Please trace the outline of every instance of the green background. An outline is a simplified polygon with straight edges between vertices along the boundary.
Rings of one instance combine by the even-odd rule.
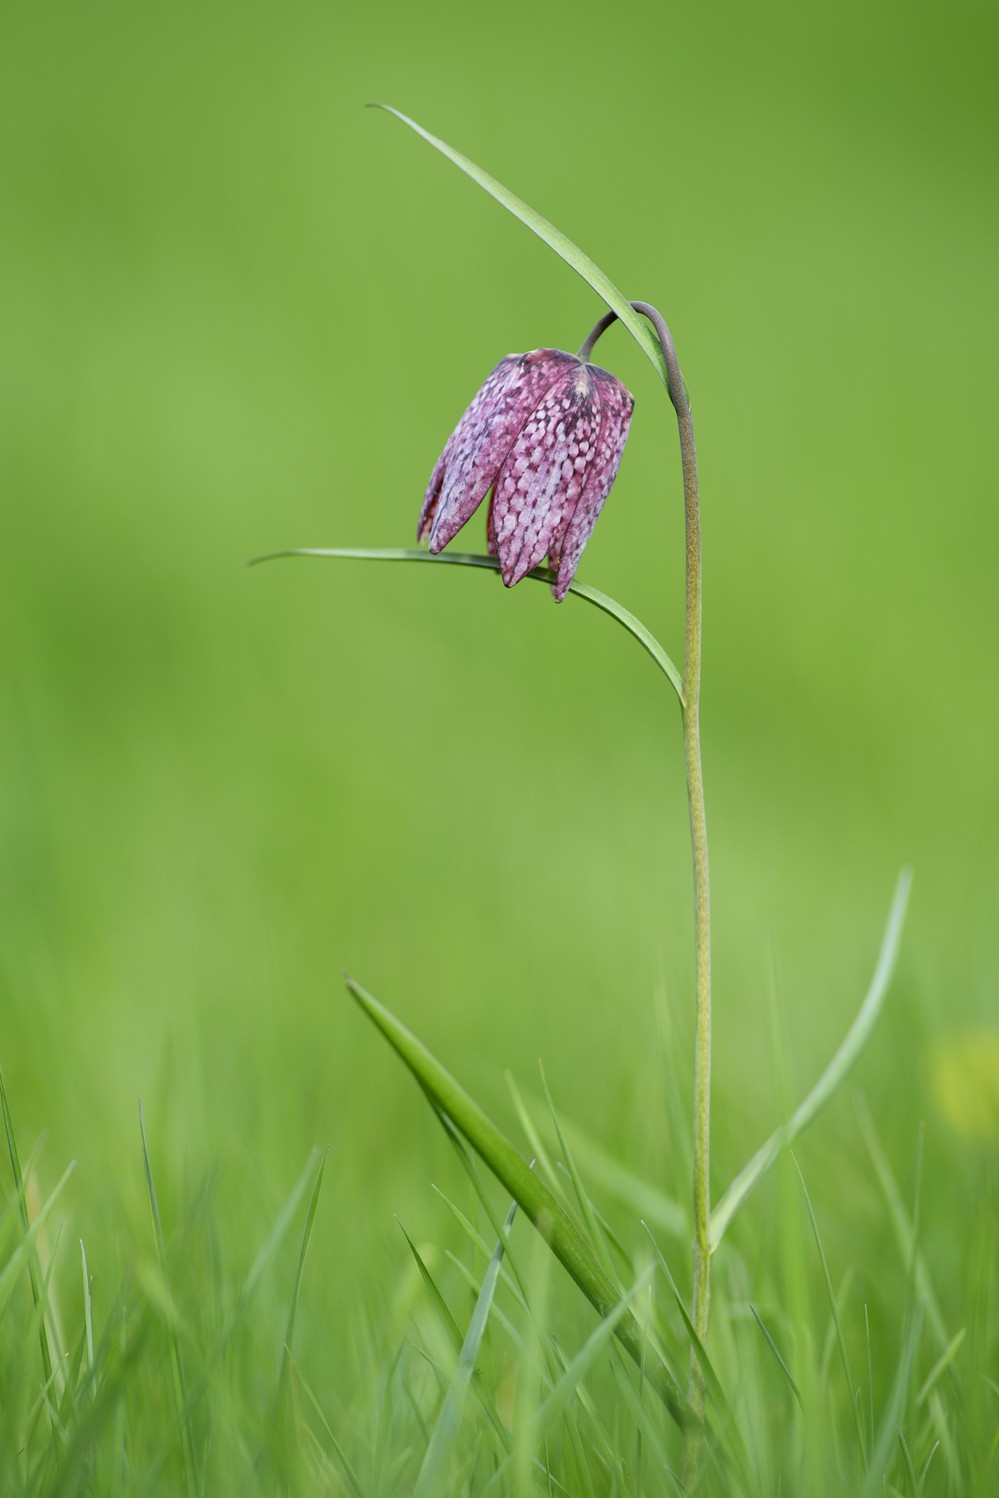
[[[217,1170],[221,1253],[246,1260],[315,1142],[332,1144],[304,1302],[303,1357],[336,1383],[358,1308],[407,1258],[392,1216],[443,1242],[454,1229],[428,1186],[455,1169],[418,1092],[341,990],[344,967],[399,1013],[515,1133],[503,1070],[536,1093],[538,1057],[565,1117],[682,1200],[687,1145],[668,1120],[687,1111],[691,1080],[666,1058],[689,1049],[693,959],[689,859],[678,713],[668,688],[628,637],[583,604],[467,571],[296,561],[247,571],[246,558],[283,545],[410,545],[427,475],[461,410],[500,355],[546,344],[574,349],[603,309],[584,283],[446,162],[367,100],[391,102],[482,164],[575,239],[629,295],[655,302],[671,325],[692,398],[701,466],[705,580],[703,736],[715,903],[716,1193],[778,1118],[773,1013],[795,1096],[813,1081],[860,1003],[899,866],[912,864],[916,881],[899,978],[857,1077],[902,1182],[910,1186],[920,1120],[935,1206],[926,1230],[946,1308],[956,1316],[972,1213],[995,1214],[996,1065],[954,1085],[983,1093],[980,1125],[964,1132],[938,1076],[956,1036],[995,1034],[997,985],[997,302],[995,7],[983,5],[539,6],[516,0],[500,8],[233,4],[22,6],[8,11],[0,67],[0,1056],[24,1155],[41,1136],[40,1190],[78,1162],[61,1209],[69,1242],[83,1236],[103,1306],[147,1235],[135,1100],[141,1095],[168,1228]],[[578,573],[638,613],[678,658],[682,639],[682,514],[675,423],[650,366],[618,328],[599,355],[636,393],[636,412],[621,474]],[[837,1266],[884,1215],[848,1095],[816,1125],[801,1151]],[[739,1222],[745,1253],[764,1243],[773,1201],[764,1193]],[[479,516],[458,544],[484,549]]]

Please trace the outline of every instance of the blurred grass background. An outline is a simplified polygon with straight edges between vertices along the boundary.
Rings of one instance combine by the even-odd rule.
[[[958,1317],[971,1226],[995,1220],[997,925],[997,421],[996,10],[985,5],[669,6],[465,6],[180,4],[167,8],[92,3],[8,8],[0,67],[0,983],[0,1056],[25,1154],[43,1133],[42,1182],[79,1162],[65,1202],[70,1238],[85,1237],[98,1302],[135,1252],[120,1224],[145,1212],[135,1101],[141,1094],[169,1221],[221,1169],[225,1253],[247,1253],[315,1142],[332,1142],[302,1353],[349,1340],[354,1297],[375,1295],[375,1265],[404,1260],[393,1212],[418,1234],[447,1236],[428,1183],[454,1167],[418,1093],[341,993],[344,966],[387,1002],[509,1123],[505,1067],[532,1089],[539,1056],[565,1116],[670,1189],[683,1190],[667,1091],[687,1102],[689,1077],[663,1075],[662,1023],[688,1037],[693,948],[680,728],[670,693],[628,638],[586,607],[471,573],[295,561],[247,572],[246,558],[283,545],[409,545],[428,472],[463,406],[502,353],[548,344],[575,348],[602,310],[587,287],[465,179],[366,99],[391,101],[479,162],[576,239],[630,295],[654,301],[670,321],[693,401],[703,483],[706,623],[703,734],[715,901],[716,1191],[777,1120],[770,1010],[778,1011],[795,1095],[815,1078],[860,1002],[899,865],[917,876],[900,977],[858,1080],[904,1182],[926,1121],[927,1232],[948,1310]],[[616,329],[599,354],[636,392],[636,416],[621,476],[580,569],[681,652],[682,515],[673,417],[639,351]],[[833,1203],[830,1251],[841,1262],[883,1216],[849,1098],[840,1098],[801,1151]],[[767,1212],[751,1205],[740,1229],[751,1252]]]

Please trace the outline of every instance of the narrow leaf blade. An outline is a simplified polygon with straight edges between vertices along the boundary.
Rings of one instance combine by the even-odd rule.
[[[393,115],[448,159],[543,241],[578,274],[617,315],[653,365],[664,385],[668,385],[661,349],[647,322],[631,306],[629,301],[599,266],[563,233],[489,174],[464,155],[391,106],[377,103],[371,106]]]
[[[277,1385],[277,1398],[280,1399],[285,1384],[306,1260],[316,1216],[329,1150],[328,1145],[323,1151],[316,1175],[300,1246],[281,1355]]]
[[[749,1308],[767,1344],[787,1382],[800,1408],[804,1408],[799,1387],[792,1375],[785,1360],[780,1352],[774,1339],[755,1306],[749,1302]]]
[[[262,555],[251,559],[248,566],[288,557],[315,557],[364,560],[421,562],[433,565],[455,565],[472,567],[499,573],[500,565],[496,558],[486,555],[446,552],[437,555],[415,548],[291,548]],[[681,674],[664,649],[641,621],[608,595],[588,585],[572,582],[569,591],[616,619],[643,647],[671,683],[682,708],[684,702],[683,684]],[[555,573],[540,566],[527,574],[527,578],[552,585],[556,580]]]
[[[509,1212],[487,1268],[449,1389],[436,1424],[421,1467],[415,1490],[415,1498],[429,1498],[430,1494],[441,1491],[441,1482],[459,1428],[466,1395],[475,1373],[479,1350],[491,1309],[507,1240],[516,1211],[515,1202]]]
[[[542,1235],[558,1259],[603,1319],[621,1308],[621,1297],[584,1237],[560,1203],[490,1119],[419,1040],[389,1010],[351,978],[344,977],[349,992],[402,1059],[434,1103],[447,1114]],[[657,1359],[648,1369],[649,1380],[678,1424],[683,1425],[690,1420],[689,1411],[669,1370]],[[639,1367],[647,1344],[635,1316],[627,1309],[615,1323],[615,1333]]]
[[[874,973],[862,1005],[841,1044],[818,1081],[788,1120],[778,1128],[760,1148],[726,1190],[711,1214],[710,1232],[712,1249],[718,1246],[732,1219],[760,1180],[776,1161],[781,1153],[811,1122],[842,1084],[866,1045],[881,1010],[895,968],[911,885],[911,871],[904,868],[898,879]]]

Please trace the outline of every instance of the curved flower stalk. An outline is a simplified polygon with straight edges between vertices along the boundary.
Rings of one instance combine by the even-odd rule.
[[[566,596],[582,553],[617,474],[635,400],[616,376],[558,349],[540,349],[521,355],[507,355],[493,370],[461,418],[431,474],[418,523],[417,540],[429,540],[429,551],[439,553],[468,521],[491,491],[487,523],[488,550],[498,558],[504,585],[512,587],[547,558],[557,578],[552,592],[558,603]]]

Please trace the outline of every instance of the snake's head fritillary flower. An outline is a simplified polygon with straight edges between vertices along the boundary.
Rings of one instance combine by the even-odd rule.
[[[418,541],[429,539],[429,551],[439,553],[463,527],[491,490],[486,534],[490,552],[498,558],[504,585],[513,586],[547,557],[557,578],[553,589],[556,602],[565,598],[581,555],[617,473],[635,401],[624,385],[613,375],[562,350],[542,349],[504,358],[490,374],[457,425],[435,467],[426,492],[417,532]]]

